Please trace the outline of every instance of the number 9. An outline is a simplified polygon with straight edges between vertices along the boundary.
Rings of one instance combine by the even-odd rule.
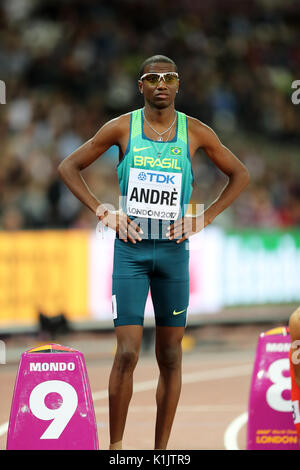
[[[53,420],[41,437],[39,439],[58,439],[70,420],[77,408],[78,402],[78,397],[76,391],[73,386],[66,382],[57,380],[49,380],[41,383],[34,388],[30,394],[29,403],[30,408],[34,416],[41,420]],[[63,400],[62,405],[57,409],[51,409],[45,406],[44,400],[49,393],[57,393],[61,395]]]

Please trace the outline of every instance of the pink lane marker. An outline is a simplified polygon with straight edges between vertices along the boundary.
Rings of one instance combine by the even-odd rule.
[[[7,450],[99,450],[96,420],[89,382],[84,357],[82,352],[56,344],[49,344],[22,353],[15,385],[11,409],[7,439]]]
[[[287,328],[280,327],[261,334],[258,341],[256,354],[250,390],[247,437],[247,450],[299,450],[297,432],[292,418],[291,395],[291,382],[289,366],[289,360],[290,338]]]

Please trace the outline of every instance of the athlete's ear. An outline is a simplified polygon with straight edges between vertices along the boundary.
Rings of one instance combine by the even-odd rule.
[[[138,84],[139,90],[142,95],[143,93],[143,82],[140,80],[139,79]]]

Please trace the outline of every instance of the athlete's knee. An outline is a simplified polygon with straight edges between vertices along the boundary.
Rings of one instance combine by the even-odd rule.
[[[137,363],[139,355],[139,353],[136,349],[132,348],[122,348],[121,350],[117,350],[117,352],[115,358],[115,365],[120,373],[124,373],[128,372],[133,371]]]
[[[168,370],[175,370],[181,367],[181,362],[182,354],[181,345],[175,344],[177,345],[172,346],[168,346],[162,347],[157,349],[156,354],[157,360],[159,367]]]

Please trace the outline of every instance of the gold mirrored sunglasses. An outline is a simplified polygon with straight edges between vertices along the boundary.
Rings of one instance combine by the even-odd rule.
[[[177,72],[166,72],[164,73],[147,73],[141,76],[139,80],[146,80],[150,85],[155,86],[162,80],[168,85],[173,85],[178,82],[177,81],[179,77]]]

